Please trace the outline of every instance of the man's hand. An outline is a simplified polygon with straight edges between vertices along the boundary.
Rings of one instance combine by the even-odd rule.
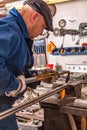
[[[20,93],[23,92],[26,88],[25,77],[23,75],[19,75],[17,78],[19,81],[20,89],[19,87],[20,91],[19,89]]]
[[[22,93],[26,88],[25,77],[23,75],[19,75],[18,74],[17,79],[19,82],[19,86],[17,90],[11,91],[8,93],[4,93],[7,95],[5,96],[11,97],[9,96],[15,97],[20,93]]]

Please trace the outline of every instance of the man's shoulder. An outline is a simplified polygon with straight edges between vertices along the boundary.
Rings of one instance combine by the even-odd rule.
[[[14,31],[18,32],[18,26],[15,19],[11,17],[3,17],[5,18],[1,18],[0,21],[0,31],[1,29],[10,31],[14,30]]]

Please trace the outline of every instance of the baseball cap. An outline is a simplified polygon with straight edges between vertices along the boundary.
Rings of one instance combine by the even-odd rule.
[[[45,1],[41,0],[26,0],[22,3],[25,5],[27,4],[36,11],[43,16],[46,23],[46,30],[51,31],[53,31],[53,24],[52,17],[50,9],[46,3]]]

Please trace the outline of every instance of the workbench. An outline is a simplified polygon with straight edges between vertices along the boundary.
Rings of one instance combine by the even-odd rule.
[[[41,102],[41,106],[44,110],[44,130],[87,130],[86,120],[87,114],[87,110],[86,108],[82,108],[74,107],[73,105],[69,105],[73,103],[71,103],[63,106],[58,106],[58,99],[56,99],[51,97]]]

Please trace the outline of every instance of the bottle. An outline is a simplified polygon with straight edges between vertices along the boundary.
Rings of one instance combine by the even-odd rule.
[[[58,71],[62,70],[61,69],[61,67],[58,63],[57,61],[55,65],[55,70]]]

